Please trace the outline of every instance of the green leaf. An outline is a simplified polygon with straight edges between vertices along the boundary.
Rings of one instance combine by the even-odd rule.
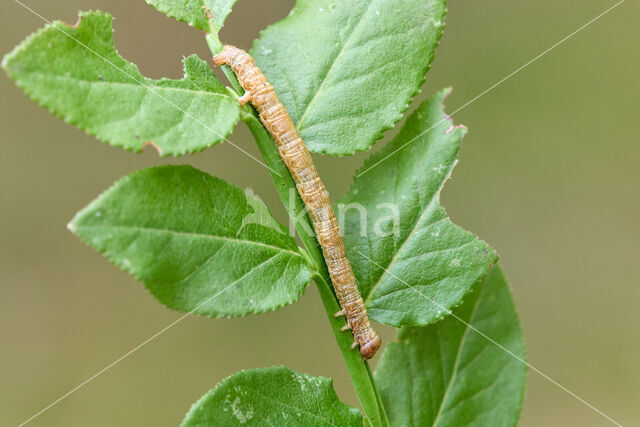
[[[361,0],[351,1],[319,0],[298,0],[290,15],[262,32],[259,40],[255,42],[252,54],[274,87],[311,151],[334,155],[346,155],[367,149],[399,120],[423,82],[444,27],[445,0]]]
[[[222,141],[232,130],[239,117],[238,102],[231,98],[206,63],[194,55],[184,59],[185,78],[178,80],[165,79],[155,80],[143,77],[136,66],[119,56],[114,47],[110,15],[102,12],[81,12],[79,23],[72,27],[58,21],[48,25],[29,37],[3,59],[3,66],[9,75],[29,96],[56,115],[112,145],[135,151],[141,151],[147,141],[153,142],[161,154],[177,155],[201,150]]]
[[[284,367],[270,367],[269,368],[241,371],[224,380],[193,405],[183,421],[182,427],[226,426],[249,425],[296,426],[304,425],[313,426],[363,426],[363,419],[359,411],[340,402],[333,388],[332,379],[315,377],[294,371]]]
[[[518,319],[508,287],[500,268],[496,266],[482,283],[467,298],[463,305],[455,310],[453,315],[435,324],[423,328],[411,327],[403,328],[399,334],[399,342],[388,344],[375,373],[375,378],[392,426],[516,426],[522,405],[526,378],[525,351]]]
[[[141,170],[124,177],[76,215],[68,227],[88,244],[103,254],[121,268],[141,280],[157,299],[172,309],[210,316],[236,316],[271,311],[297,300],[310,281],[311,273],[293,238],[271,216],[262,202],[238,188],[189,166],[164,166]]]
[[[461,126],[455,126],[444,112],[442,102],[450,90],[443,90],[425,102],[411,115],[398,135],[383,149],[372,155],[358,173],[351,188],[337,208],[343,227],[348,255],[372,320],[395,326],[423,326],[443,316],[446,309],[456,306],[475,283],[481,279],[498,257],[487,244],[450,222],[439,200],[441,190],[454,167],[461,140],[467,129]]]
[[[207,32],[217,33],[222,27],[233,6],[237,0],[144,0],[149,4],[168,16],[174,18],[179,21],[184,22],[194,27]]]

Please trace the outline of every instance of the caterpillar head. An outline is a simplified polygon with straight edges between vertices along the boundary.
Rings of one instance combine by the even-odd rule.
[[[364,359],[370,359],[376,352],[381,345],[381,341],[380,337],[376,335],[375,337],[360,347],[360,353]]]

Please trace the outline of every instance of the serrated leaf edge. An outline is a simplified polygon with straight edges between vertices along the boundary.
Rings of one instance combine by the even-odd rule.
[[[115,18],[109,13],[98,10],[78,11],[78,19],[76,23],[72,25],[60,20],[56,20],[42,27],[30,34],[10,52],[4,55],[0,65],[11,78],[18,87],[35,103],[63,121],[76,127],[99,141],[106,143],[111,146],[121,148],[128,152],[138,153],[142,152],[146,146],[153,146],[161,157],[170,156],[174,158],[185,154],[193,154],[204,151],[206,149],[225,141],[227,136],[232,133],[235,126],[239,120],[239,111],[229,131],[224,135],[215,133],[221,140],[205,146],[189,149],[180,149],[169,153],[165,153],[152,141],[144,141],[140,148],[132,147],[127,147],[123,143],[115,142],[107,138],[98,137],[97,133],[79,123],[77,120],[70,119],[66,113],[60,111],[52,106],[48,106],[45,102],[36,98],[33,91],[12,77],[7,68],[8,62],[17,53],[26,49],[26,45],[34,38],[51,29],[56,28],[67,36],[73,38],[70,34],[60,28],[60,26],[74,29],[78,28],[84,15],[91,13],[109,17],[111,22]],[[189,58],[194,56],[201,60],[195,53],[187,57],[183,57],[183,77],[179,79],[162,78],[153,80],[160,82],[164,80],[179,81],[184,81],[189,77],[186,68],[186,62]],[[144,78],[137,65],[123,57],[118,53],[114,42],[114,49],[119,56],[133,66],[140,75]],[[147,86],[138,82],[137,79],[133,79],[140,87],[150,90]],[[228,97],[224,95],[211,92],[206,92],[212,95]]]
[[[180,310],[172,307],[160,300],[147,283],[141,278],[140,274],[132,271],[132,266],[111,258],[101,251],[96,251],[111,264],[115,266],[122,271],[130,275],[136,280],[142,283],[149,294],[158,302],[167,308],[173,311],[184,312],[204,317],[220,319],[245,317],[251,314],[264,314],[277,311],[279,309],[297,302],[305,292],[312,280],[315,272],[308,264],[305,256],[301,253],[294,253],[293,251],[277,248],[284,252],[288,252],[298,256],[304,261],[302,264],[306,269],[309,276],[308,280],[297,295],[292,298],[274,306],[268,309],[239,311],[238,313],[230,314],[220,314],[200,313],[196,310],[207,303],[208,299],[201,300],[196,308],[189,311]],[[120,186],[131,180],[134,175],[140,174],[150,169],[154,169],[179,166],[187,166],[196,170],[200,170],[190,165],[166,165],[146,168],[137,170],[125,176],[118,180],[100,194],[87,205],[75,214],[73,218],[67,225],[67,229],[79,238],[85,245],[93,250],[97,250],[90,243],[78,234],[78,227],[76,222],[85,211],[95,204],[97,204]],[[265,262],[256,266],[248,273],[243,274],[240,278],[236,279],[235,282],[240,280],[268,261],[271,261],[282,253],[277,253],[272,257],[268,258]],[[227,284],[220,293],[224,292],[230,288],[231,284]]]
[[[369,143],[361,147],[357,147],[351,151],[331,152],[326,149],[316,149],[312,146],[308,146],[309,151],[317,154],[328,155],[335,157],[342,157],[354,155],[358,152],[367,152],[378,141],[383,138],[384,132],[395,127],[396,124],[403,118],[405,113],[413,101],[413,98],[421,92],[421,88],[426,80],[426,74],[430,69],[435,56],[435,51],[440,44],[440,40],[447,25],[443,22],[438,28],[435,47],[431,58],[423,65],[421,74],[422,78],[418,80],[417,89],[410,94],[406,96],[400,107],[396,116],[383,125],[377,133],[373,134]],[[288,15],[282,20],[272,24],[259,31],[259,36],[253,42],[252,47],[249,53],[253,56],[253,51],[257,49],[264,32],[273,28],[277,28],[287,18],[298,13],[299,5],[303,0],[296,0],[295,4]],[[443,3],[444,8],[442,17],[445,22],[448,11],[445,0]],[[370,0],[369,7],[374,0]]]

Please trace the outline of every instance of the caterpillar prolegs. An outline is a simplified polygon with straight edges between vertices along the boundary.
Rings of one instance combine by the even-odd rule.
[[[361,354],[365,360],[373,356],[381,344],[380,338],[372,328],[350,264],[347,258],[343,238],[326,189],[319,176],[308,149],[298,133],[292,120],[269,82],[248,53],[235,47],[226,45],[221,52],[212,58],[216,66],[227,64],[232,68],[246,93],[239,99],[241,104],[251,102],[258,112],[262,122],[277,144],[280,155],[292,175],[301,198],[307,207],[333,283],[341,308],[340,314],[345,314],[348,323],[344,330],[351,329],[355,339],[354,346],[359,345]]]

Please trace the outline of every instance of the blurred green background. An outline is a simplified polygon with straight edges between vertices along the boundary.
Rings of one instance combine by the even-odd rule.
[[[442,197],[454,221],[489,241],[500,253],[519,309],[531,364],[624,425],[640,423],[640,330],[637,244],[640,237],[640,147],[637,129],[639,93],[639,5],[629,0],[454,116],[454,120],[470,127],[457,168]],[[266,170],[227,143],[181,159],[160,159],[152,149],[138,156],[101,143],[57,119],[31,101],[1,73],[0,219],[0,426],[17,425],[179,317],[155,301],[142,286],[71,235],[64,226],[77,211],[122,175],[146,166],[170,163],[189,163],[240,186],[254,188],[282,221],[286,219]],[[334,378],[338,394],[349,404],[357,404],[314,286],[309,288],[300,303],[270,314],[230,320],[187,318],[31,422],[32,426],[176,426],[190,405],[221,379],[241,369],[279,365]],[[605,10],[613,1],[451,1],[445,34],[418,102],[443,86],[454,86],[447,109],[449,113]],[[150,77],[181,77],[181,57],[195,52],[205,59],[210,57],[200,32],[166,17],[141,1],[72,0],[29,0],[27,4],[47,19],[76,20],[76,11],[99,8],[113,13],[117,50]],[[609,425],[597,413],[535,373],[530,373],[521,425]],[[223,40],[248,49],[261,28],[286,16],[293,1],[240,0],[222,32]],[[44,23],[17,3],[5,0],[0,7],[0,52],[5,53]],[[347,158],[316,158],[335,201],[344,193],[365,154]],[[257,156],[258,152],[243,124],[230,139]],[[394,338],[392,328],[382,328],[387,343]]]

